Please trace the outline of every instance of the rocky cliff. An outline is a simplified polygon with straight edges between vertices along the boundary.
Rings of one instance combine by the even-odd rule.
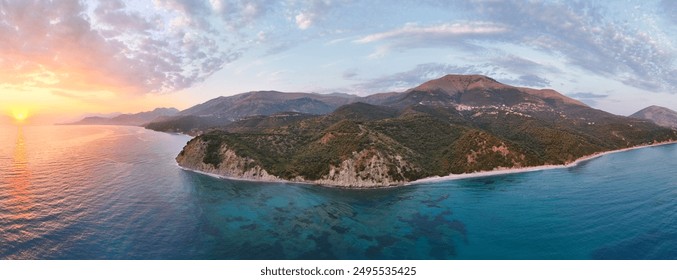
[[[201,138],[193,138],[183,149],[176,159],[180,166],[189,169],[225,177],[238,179],[274,182],[285,181],[298,182],[354,188],[369,188],[400,185],[409,182],[405,173],[418,168],[406,161],[400,156],[386,155],[382,152],[374,149],[368,149],[353,153],[350,157],[335,165],[328,164],[329,171],[318,179],[309,179],[299,175],[284,179],[271,174],[259,165],[255,159],[239,155],[225,143],[216,144]]]
[[[268,172],[255,163],[253,159],[239,156],[225,144],[219,144],[215,147],[210,147],[211,143],[202,140],[198,138],[194,138],[187,144],[176,158],[177,163],[182,167],[189,169],[225,177],[247,180],[268,181],[283,181],[279,177],[268,174]],[[209,161],[210,155],[217,157],[216,161]]]

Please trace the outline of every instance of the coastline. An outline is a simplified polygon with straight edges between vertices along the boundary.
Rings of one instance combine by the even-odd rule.
[[[471,173],[453,174],[442,176],[434,176],[424,178],[398,185],[390,185],[366,188],[352,187],[347,187],[336,185],[324,184],[311,181],[295,181],[282,179],[276,180],[262,180],[234,177],[219,175],[189,168],[184,167],[175,162],[179,168],[184,170],[189,171],[219,179],[224,179],[238,181],[272,183],[298,184],[318,186],[331,188],[357,190],[372,190],[393,188],[404,187],[429,183],[443,182],[463,179],[487,177],[511,174],[526,173],[546,170],[559,169],[574,167],[583,162],[589,161],[606,155],[634,150],[638,149],[677,144],[677,140],[635,146],[627,148],[596,153],[579,158],[569,163],[558,165],[546,165],[516,168],[503,168],[487,171],[480,171]]]
[[[488,171],[482,171],[470,173],[456,174],[452,174],[444,176],[437,176],[429,177],[417,180],[404,184],[404,186],[429,183],[449,181],[472,178],[487,177],[510,174],[525,173],[545,170],[560,169],[574,167],[583,162],[589,161],[606,155],[639,149],[653,147],[677,144],[677,140],[671,141],[655,143],[654,144],[642,145],[616,150],[601,152],[579,158],[572,162],[566,164],[556,165],[545,165],[528,167],[499,169]]]
[[[293,181],[281,179],[277,180],[261,180],[245,178],[220,175],[189,168],[182,166],[175,162],[178,168],[187,171],[196,173],[214,178],[220,179],[224,179],[234,181],[252,182],[271,183],[297,184],[314,185],[318,185],[318,184],[311,182],[297,181]],[[329,186],[332,187],[339,187],[337,186]]]

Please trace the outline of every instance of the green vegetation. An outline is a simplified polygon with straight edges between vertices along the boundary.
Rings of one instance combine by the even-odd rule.
[[[387,163],[387,174],[395,180],[410,181],[429,176],[455,174],[491,170],[497,168],[525,167],[547,164],[565,164],[583,156],[599,152],[647,143],[656,140],[661,141],[676,137],[674,131],[659,128],[640,121],[629,125],[625,119],[607,119],[596,125],[568,120],[550,121],[502,112],[491,114],[460,113],[451,108],[430,107],[417,105],[397,112],[393,109],[360,103],[340,107],[335,113],[324,116],[311,116],[307,115],[256,117],[233,123],[220,130],[212,131],[196,138],[208,145],[202,162],[218,167],[222,160],[219,150],[224,145],[235,151],[238,156],[251,159],[271,174],[287,179],[302,177],[308,180],[317,180],[328,174],[332,166],[339,167],[346,160],[355,160],[357,172],[370,173],[368,161],[374,158],[383,158]],[[396,158],[409,164],[404,167]],[[356,153],[363,153],[364,157],[356,158]]]

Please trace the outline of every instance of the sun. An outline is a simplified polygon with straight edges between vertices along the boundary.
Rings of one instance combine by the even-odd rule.
[[[12,116],[15,120],[16,121],[21,123],[25,121],[28,117],[29,115],[27,110],[23,109],[15,109],[13,110],[12,111]]]

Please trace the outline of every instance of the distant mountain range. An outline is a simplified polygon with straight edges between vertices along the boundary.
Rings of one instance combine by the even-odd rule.
[[[656,106],[650,106],[630,115],[630,117],[649,120],[661,126],[677,129],[677,112],[664,107]]]
[[[330,94],[266,91],[256,91],[225,97],[219,97],[197,105],[182,111],[172,117],[162,118],[145,126],[150,129],[168,132],[179,132],[196,134],[211,127],[221,127],[235,121],[258,115],[264,116],[282,112],[295,112],[320,115],[329,113],[340,106],[362,100],[362,97],[340,93]]]
[[[180,111],[175,108],[157,108],[151,111],[143,112],[133,114],[118,114],[114,117],[92,116],[83,118],[82,120],[76,122],[64,124],[65,125],[120,125],[139,126],[147,124],[155,120],[158,120],[164,117],[168,117],[176,115]]]
[[[180,115],[207,116],[216,116],[229,119],[232,121],[254,115],[269,115],[273,113],[287,111],[296,111],[311,114],[325,114],[331,112],[339,106],[354,102],[360,99],[361,97],[344,94],[337,94],[327,95],[311,93],[288,93],[273,91],[259,91],[255,92],[250,92],[232,96],[216,98],[202,104],[197,105],[180,112]]]
[[[178,116],[163,120],[164,129],[171,131],[187,130],[203,134],[191,140],[177,157],[177,162],[184,167],[220,175],[255,180],[283,180],[351,187],[377,187],[402,184],[426,177],[510,168],[566,164],[582,157],[601,152],[677,139],[677,131],[659,126],[647,120],[619,116],[595,109],[552,90],[541,90],[510,86],[481,75],[448,75],[403,92],[382,93],[364,97],[345,95],[324,96],[306,93],[252,92],[230,97],[218,98],[182,111]],[[207,120],[214,123],[197,128],[193,125]],[[155,122],[146,127],[159,124]]]
[[[111,113],[87,113],[80,116],[80,120],[81,119],[89,117],[95,117],[112,118],[123,114],[119,112],[113,112]]]

